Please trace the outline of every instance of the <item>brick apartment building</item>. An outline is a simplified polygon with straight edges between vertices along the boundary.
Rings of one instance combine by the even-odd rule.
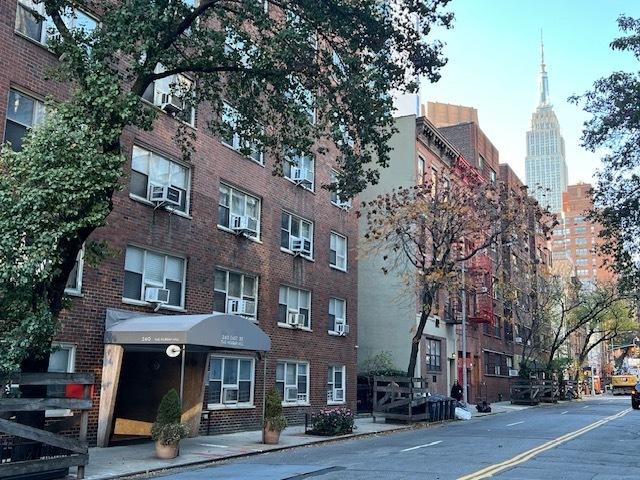
[[[105,226],[94,233],[91,240],[105,240],[118,253],[94,268],[79,260],[67,287],[73,306],[62,314],[62,327],[54,342],[60,348],[51,354],[50,369],[57,371],[93,372],[97,378],[89,429],[90,442],[106,445],[123,438],[147,435],[161,396],[170,388],[179,388],[180,357],[170,358],[164,351],[171,339],[155,348],[126,344],[105,344],[105,329],[139,317],[148,322],[170,325],[193,322],[193,314],[219,313],[220,322],[233,319],[251,335],[266,334],[271,344],[270,352],[231,347],[244,341],[227,337],[228,349],[186,345],[185,418],[196,431],[224,432],[260,427],[264,390],[275,386],[284,397],[284,412],[290,420],[299,421],[304,413],[332,404],[355,408],[357,287],[356,241],[358,230],[354,211],[348,211],[337,195],[319,187],[331,183],[334,172],[330,153],[324,157],[295,159],[307,182],[294,181],[293,168],[284,169],[289,178],[272,177],[270,156],[257,152],[248,157],[238,152],[239,138],[217,139],[204,129],[209,112],[203,107],[186,118],[197,133],[193,161],[185,163],[173,139],[178,121],[159,110],[153,132],[128,129],[121,139],[127,159],[122,177],[123,189],[114,195],[114,207]],[[46,78],[47,71],[58,63],[54,55],[46,49],[44,27],[24,10],[31,2],[11,0],[0,3],[0,65],[0,117],[5,139],[18,149],[25,132],[44,117],[44,98],[65,99],[67,87]],[[170,189],[178,200],[172,208],[160,208],[150,200],[150,184]],[[147,300],[147,291],[169,297],[158,313]],[[201,410],[210,411],[209,425],[201,424]],[[154,104],[160,86],[156,84],[147,98]],[[83,14],[79,18],[90,28],[96,20]],[[103,367],[110,371],[103,385]],[[117,338],[116,329],[106,337]]]

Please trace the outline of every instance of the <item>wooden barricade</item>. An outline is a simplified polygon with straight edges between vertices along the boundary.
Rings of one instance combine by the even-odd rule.
[[[426,379],[414,377],[375,376],[373,391],[373,409],[372,414],[374,422],[380,418],[411,422],[418,421],[425,421],[429,419],[427,396],[428,392]]]
[[[56,453],[43,455],[36,459],[13,461],[3,461],[0,465],[0,478],[9,476],[59,470],[77,466],[77,479],[83,479],[88,459],[87,435],[89,411],[92,406],[91,389],[94,384],[94,375],[86,373],[23,373],[10,376],[10,384],[54,386],[78,386],[81,391],[80,398],[0,398],[0,433],[33,441],[47,447],[53,447]],[[80,425],[78,439],[25,425],[7,419],[13,412],[40,411],[52,409],[80,410]]]
[[[541,395],[542,389],[539,381],[533,379],[529,380],[525,379],[520,379],[512,382],[510,389],[511,404],[535,405],[539,404],[541,400]]]
[[[560,397],[559,384],[556,380],[537,380],[540,384],[540,396],[539,394],[540,401],[548,403],[557,403]]]

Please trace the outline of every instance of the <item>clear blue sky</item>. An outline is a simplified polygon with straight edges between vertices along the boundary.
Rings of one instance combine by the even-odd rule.
[[[453,30],[434,32],[434,37],[446,43],[444,51],[450,62],[442,71],[442,77],[437,84],[423,83],[421,93],[422,101],[437,101],[476,107],[478,111],[480,126],[499,150],[501,162],[509,163],[524,182],[525,136],[538,96],[538,75],[540,68],[540,28],[543,31],[551,101],[558,116],[565,142],[570,184],[580,181],[590,182],[599,162],[598,156],[587,152],[578,145],[583,121],[588,117],[577,107],[567,103],[569,95],[582,93],[590,88],[594,80],[617,70],[639,71],[640,65],[629,53],[614,52],[608,47],[611,40],[620,35],[615,21],[621,13],[640,18],[640,0],[453,0],[448,6],[456,15]]]

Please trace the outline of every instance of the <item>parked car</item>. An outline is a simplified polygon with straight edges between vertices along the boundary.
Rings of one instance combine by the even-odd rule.
[[[631,394],[631,400],[632,408],[638,410],[636,409],[640,409],[640,383],[637,383]]]

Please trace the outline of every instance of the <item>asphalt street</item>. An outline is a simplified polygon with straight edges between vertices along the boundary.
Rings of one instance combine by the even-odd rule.
[[[162,478],[177,480],[261,480],[308,479],[328,480],[375,479],[474,480],[485,478],[517,480],[640,479],[640,411],[630,411],[629,397],[599,396],[592,400],[544,406],[408,431],[305,447],[259,455],[168,475]]]

